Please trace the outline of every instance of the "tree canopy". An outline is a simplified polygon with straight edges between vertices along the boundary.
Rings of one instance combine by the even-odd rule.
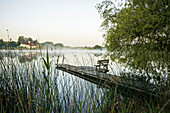
[[[34,40],[30,37],[28,38],[23,36],[19,36],[18,40],[17,44],[18,42],[18,47],[21,43],[22,42],[28,42],[29,41],[35,44],[36,45],[38,45],[38,40],[36,40],[38,39]]]
[[[6,43],[2,40],[4,39],[0,39],[0,48],[4,48],[2,49],[6,48]]]
[[[92,48],[95,49],[102,50],[102,47],[98,45],[96,45]]]
[[[55,46],[56,47],[62,48],[64,45],[61,43],[56,43]]]
[[[120,63],[124,63],[128,66],[134,69],[139,69],[140,72],[156,74],[156,72],[158,76],[166,72],[165,68],[167,67],[168,54],[170,49],[170,44],[169,46],[170,38],[169,34],[170,32],[169,25],[170,27],[170,12],[169,5],[170,5],[168,0],[128,0],[125,2],[123,7],[115,7],[115,4],[110,0],[106,0],[96,6],[103,20],[103,22],[101,26],[105,32],[104,36],[105,40],[105,45],[108,51],[111,52],[111,56],[112,60],[118,59]]]
[[[18,40],[16,43],[14,40],[13,42],[11,38],[10,41],[3,41],[3,39],[0,39],[0,49],[5,49],[6,47],[10,47],[11,49],[16,48],[17,48],[17,45],[19,47],[22,41],[23,42],[28,42],[29,41],[36,45],[40,44],[39,43],[37,39],[35,40],[31,39],[33,38],[28,38],[23,36],[20,36],[19,35]]]
[[[8,47],[13,47],[13,48],[17,47],[17,43],[14,41],[9,41],[8,43]]]
[[[27,41],[24,36],[19,36],[18,40],[17,44],[18,42],[18,45],[20,45],[22,41],[23,42],[27,42]]]

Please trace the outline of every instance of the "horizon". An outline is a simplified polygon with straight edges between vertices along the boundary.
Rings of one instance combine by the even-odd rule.
[[[51,43],[56,44],[60,43],[64,45],[66,47],[93,47],[97,45],[98,45],[102,47],[104,47],[102,43],[101,45],[99,44],[92,45],[88,46],[86,45],[82,46],[70,45],[65,45],[64,43],[58,42],[54,42],[46,40],[47,41],[41,42],[38,43],[40,44],[48,42],[53,42]],[[8,42],[8,40],[5,40],[3,39],[4,42]],[[17,42],[17,40],[11,40],[12,41]],[[0,39],[2,39],[1,37]],[[31,38],[31,37],[30,36],[30,38]],[[35,40],[36,40],[36,39],[35,38]],[[10,40],[9,40],[9,41],[10,41]]]
[[[15,0],[2,0],[0,3],[0,13],[2,18],[0,18],[0,39],[8,41],[8,34],[13,41],[17,41],[19,36],[30,37],[34,40],[37,39],[41,43],[48,41],[55,43],[62,43],[65,45],[75,47],[79,46],[81,47],[86,46],[103,45],[104,39],[102,36],[103,33],[100,27],[102,23],[102,19],[100,19],[100,15],[95,7],[98,3],[100,3],[104,0],[81,0],[83,1],[75,0],[67,0],[63,1],[59,0],[43,0],[45,1],[39,0],[31,0],[27,1]]]

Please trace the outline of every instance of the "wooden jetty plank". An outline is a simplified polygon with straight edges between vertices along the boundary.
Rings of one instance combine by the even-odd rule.
[[[72,74],[76,73],[75,74],[77,73],[81,75],[85,75],[84,76],[99,80],[108,81],[110,82],[111,78],[110,80],[110,76],[106,76],[106,74],[104,73],[99,72],[94,69],[96,68],[91,67],[73,66],[65,64],[60,64],[55,68],[60,69],[67,72],[71,72]]]
[[[153,93],[154,90],[155,94],[159,88],[153,84],[148,83],[143,81],[130,79],[131,78],[125,78],[114,75],[104,73],[97,71],[95,67],[81,66],[74,66],[66,64],[57,64],[56,67],[58,69],[69,73],[77,76],[84,79],[94,83],[102,85],[103,83],[109,86],[115,85],[115,84],[119,86],[128,88],[142,92],[147,92]]]

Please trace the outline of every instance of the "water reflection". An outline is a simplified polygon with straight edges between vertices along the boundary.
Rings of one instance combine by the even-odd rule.
[[[51,61],[55,59],[56,61],[53,63],[63,63],[78,66],[94,66],[97,62],[97,60],[105,59],[104,58],[105,53],[106,55],[106,51],[94,50],[87,50],[69,49],[63,49],[61,50],[50,50],[48,51],[48,55]],[[5,57],[7,62],[9,58],[13,59],[16,58],[15,61],[19,61],[19,63],[33,62],[31,61],[36,60],[37,60],[42,57],[46,58],[46,54],[47,50],[0,50],[0,60],[3,60]],[[112,66],[108,68],[112,68],[110,72],[113,73],[112,69],[117,75],[118,73],[117,69],[114,64],[113,66]],[[40,61],[39,63],[41,63]],[[110,65],[112,65],[111,63]]]
[[[65,109],[66,110],[64,106],[66,106],[66,108],[70,109],[71,103],[75,102],[79,102],[83,103],[81,105],[83,109],[82,112],[87,112],[87,109],[89,105],[87,101],[84,99],[88,99],[89,103],[93,103],[96,96],[97,98],[97,105],[102,105],[103,103],[102,98],[104,100],[108,89],[106,89],[102,87],[99,88],[97,85],[80,78],[67,73],[56,69],[55,65],[57,62],[57,58],[59,58],[60,56],[59,63],[64,63],[73,65],[78,66],[94,66],[97,62],[97,60],[101,60],[104,55],[105,52],[101,51],[85,51],[87,50],[82,51],[74,50],[59,51],[55,50],[57,51],[49,51],[49,55],[50,59],[52,62],[50,66],[50,71],[49,82],[51,85],[51,91],[53,91],[55,96],[54,100],[55,104],[59,106],[63,106],[63,110],[62,112],[66,112]],[[34,84],[35,82],[35,86],[31,86],[30,90],[36,88],[36,93],[39,94],[36,101],[43,104],[47,102],[40,99],[44,97],[45,97],[46,86],[44,86],[45,81],[44,76],[41,72],[46,72],[44,68],[42,67],[44,66],[40,56],[45,57],[46,57],[46,50],[40,51],[42,52],[38,51],[32,50],[34,51],[23,50],[25,51],[19,51],[1,52],[2,59],[4,59],[4,62],[9,62],[4,65],[12,64],[13,65],[9,65],[9,70],[13,71],[12,72],[12,75],[14,79],[16,84],[18,84],[19,88],[18,89],[19,91],[23,90],[22,88],[25,87],[29,88],[30,86],[29,85],[30,81]],[[110,70],[114,70],[114,69],[113,65]],[[2,67],[5,71],[4,67],[6,66],[2,66]],[[23,89],[25,90],[28,91],[28,89]],[[40,87],[42,87],[43,85],[44,89]],[[106,98],[107,100],[107,95]]]
[[[51,90],[56,97],[55,99],[54,97],[54,104],[59,106],[63,106],[63,110],[62,112],[66,112],[64,110],[69,109],[70,109],[71,104],[74,102],[81,102],[82,104],[82,108],[86,108],[81,112],[87,112],[88,105],[96,101],[97,105],[101,105],[104,103],[103,100],[108,99],[107,93],[107,91],[109,96],[110,94],[109,90],[102,87],[98,87],[98,86],[92,83],[78,77],[56,69],[55,67],[57,62],[57,58],[59,58],[60,56],[59,63],[64,63],[73,65],[78,66],[94,66],[97,62],[97,60],[101,60],[104,55],[107,52],[101,51],[85,51],[87,50],[82,51],[72,50],[60,51],[54,50],[56,51],[49,51],[49,55],[51,63],[50,67],[50,71],[49,82],[51,85]],[[31,89],[37,88],[34,90],[38,94],[37,100],[38,104],[42,104],[46,103],[45,99],[44,98],[45,96],[46,86],[44,86],[45,80],[44,76],[42,72],[46,72],[43,66],[44,66],[40,56],[39,58],[39,54],[46,58],[46,50],[41,51],[41,52],[36,50],[30,51],[26,50],[22,51],[15,50],[7,53],[6,51],[0,52],[0,58],[4,60],[4,64],[5,66],[0,65],[0,69],[4,70],[8,66],[11,71],[16,84],[18,84],[19,88],[17,89],[20,91],[24,89],[21,89],[27,87],[24,90],[28,91],[30,81],[34,84],[35,82],[35,86],[31,86],[30,90]],[[110,63],[109,65],[109,69],[112,75],[114,71],[114,75],[118,75],[120,68],[116,63]],[[120,95],[118,91],[118,98],[122,98],[121,93],[124,94],[125,90],[120,88],[120,93]],[[44,89],[40,87],[43,85]],[[95,100],[96,98],[94,97],[97,97],[97,101]],[[90,102],[86,102],[86,98],[88,101]],[[73,96],[74,100],[71,98]],[[5,62],[9,62],[10,63],[5,63]],[[8,65],[8,64],[12,64],[13,65]]]
[[[4,53],[0,51],[0,59],[1,61],[4,57]]]
[[[0,51],[0,60],[3,60],[5,58],[9,59],[7,58],[15,59],[13,58],[18,58],[19,62],[21,63],[30,62],[34,59],[37,59],[38,53],[27,52],[26,54],[26,52],[22,53],[20,52],[16,52],[15,50],[13,51]]]
[[[5,57],[9,57],[13,59],[14,58],[18,56],[19,56],[19,54],[15,52],[10,51],[6,52],[0,51],[0,60],[1,60]]]
[[[94,56],[97,57],[104,55],[101,53],[94,53]]]
[[[23,53],[19,55],[18,58],[20,63],[30,62],[34,59],[37,59],[37,54],[33,53]]]

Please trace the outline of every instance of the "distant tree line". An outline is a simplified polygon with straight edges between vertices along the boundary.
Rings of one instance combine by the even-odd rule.
[[[53,48],[63,48],[65,46],[61,43],[57,43],[55,44],[52,42],[47,41],[43,43],[40,43],[40,47],[46,49],[44,48],[48,48],[47,47],[52,49]]]
[[[5,41],[2,39],[0,39],[0,49],[4,49],[8,47],[12,48],[16,48],[18,46],[17,42],[13,41]]]
[[[13,49],[19,49],[20,47],[20,45],[22,42],[25,43],[31,42],[32,43],[36,46],[38,47],[39,44],[42,49],[46,49],[48,47],[50,49],[59,49],[63,48],[78,49],[92,49],[101,50],[105,47],[99,46],[101,45],[96,45],[93,47],[86,47],[88,46],[82,47],[75,47],[65,46],[61,43],[55,43],[55,44],[52,42],[47,41],[43,43],[39,43],[37,39],[35,40],[34,40],[30,37],[28,38],[23,36],[19,36],[17,41],[16,42],[11,40],[10,38],[10,41],[5,41],[2,39],[0,39],[0,49],[4,49],[8,48]]]
[[[41,48],[43,48],[44,49],[48,47],[50,49],[59,49],[63,48],[74,49],[92,49],[101,50],[105,48],[99,45],[95,45],[94,47],[86,47],[88,46],[82,47],[75,47],[65,46],[61,43],[57,43],[55,44],[52,42],[46,41],[48,42],[45,42],[40,44]]]
[[[11,48],[12,49],[19,48],[19,47],[21,43],[22,42],[26,42],[30,41],[32,43],[36,45],[40,44],[39,43],[37,39],[35,40],[33,40],[33,39],[29,37],[29,38],[23,36],[19,36],[18,41],[17,42],[13,41],[10,39],[10,41],[5,41],[2,39],[0,39],[0,49]]]

